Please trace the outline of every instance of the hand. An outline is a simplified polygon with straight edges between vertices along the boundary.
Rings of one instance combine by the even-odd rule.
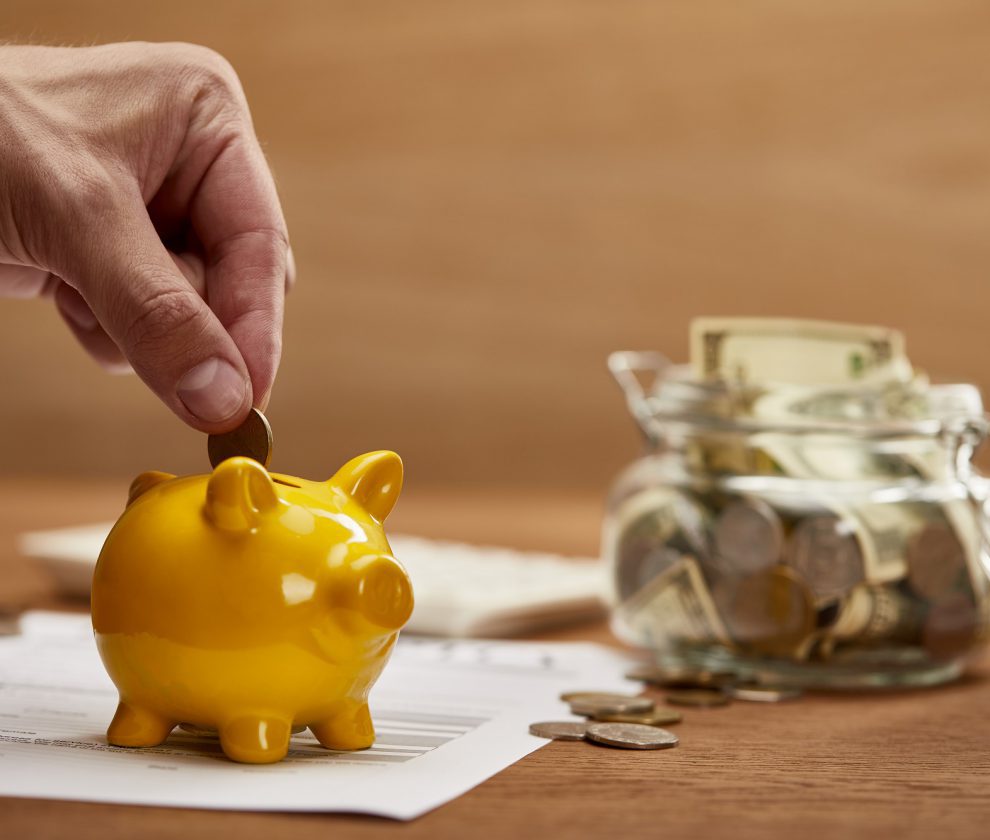
[[[0,296],[51,295],[78,340],[98,362],[110,369],[132,368],[182,420],[209,433],[229,430],[243,420],[251,405],[266,406],[280,359],[283,298],[294,273],[285,224],[270,172],[255,135],[246,101],[235,72],[223,58],[208,49],[186,44],[131,43],[82,48],[0,46]]]

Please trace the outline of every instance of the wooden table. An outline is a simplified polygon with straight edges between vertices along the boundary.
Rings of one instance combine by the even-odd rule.
[[[986,838],[990,833],[990,683],[981,667],[956,685],[936,690],[870,695],[810,695],[795,703],[768,706],[738,702],[726,709],[689,711],[677,731],[683,743],[675,750],[642,753],[614,751],[579,743],[551,743],[460,798],[409,824],[359,816],[216,812],[0,798],[0,836],[7,838],[201,838],[354,838],[571,837],[631,836],[729,838],[805,836],[811,838]],[[447,537],[470,538],[586,553],[594,550],[599,520],[599,500],[509,493],[432,492],[411,490],[395,514],[395,529]],[[116,485],[49,480],[0,480],[0,601],[28,606],[61,606],[43,574],[15,554],[14,538],[21,530],[79,523],[116,516],[125,488]],[[577,638],[610,641],[604,625],[559,630],[542,638]]]

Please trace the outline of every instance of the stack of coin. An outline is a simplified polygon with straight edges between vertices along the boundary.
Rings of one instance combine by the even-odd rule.
[[[652,726],[667,726],[678,722],[682,719],[679,713],[667,710],[657,709],[653,700],[648,697],[596,692],[567,692],[560,698],[568,703],[572,714],[581,715],[598,722],[631,723]]]
[[[585,717],[586,721],[544,721],[532,724],[529,730],[532,735],[553,740],[586,741],[601,745],[627,749],[661,749],[677,746],[679,739],[663,727],[681,722],[683,716],[677,711],[657,707],[653,699],[645,696],[596,691],[570,691],[562,694],[560,699],[569,705],[571,713]],[[697,708],[725,707],[734,699],[755,702],[770,703],[797,698],[801,692],[797,690],[741,681],[735,672],[683,668],[673,669],[647,665],[635,668],[627,674],[627,678],[665,689],[666,703]]]
[[[638,724],[620,723],[589,723],[552,721],[532,724],[529,729],[530,733],[536,736],[553,740],[584,741],[599,745],[621,749],[642,750],[652,750],[672,748],[678,745],[679,741],[676,735],[662,728]]]
[[[727,705],[731,699],[749,700],[756,702],[776,702],[798,698],[802,694],[799,690],[761,683],[742,678],[737,672],[725,670],[719,671],[684,667],[672,668],[653,665],[645,665],[633,669],[626,674],[626,678],[643,682],[648,685],[667,690],[666,701],[675,705],[708,708]]]

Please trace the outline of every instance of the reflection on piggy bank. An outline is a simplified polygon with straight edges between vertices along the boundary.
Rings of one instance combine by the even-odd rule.
[[[112,745],[137,747],[161,744],[179,722],[218,730],[223,751],[233,760],[255,763],[278,762],[286,753],[292,728],[308,726],[324,748],[350,750],[369,748],[375,737],[367,703],[368,692],[385,665],[400,629],[412,614],[413,598],[408,574],[392,556],[382,525],[400,493],[403,466],[396,453],[381,451],[354,458],[325,483],[269,473],[251,458],[230,458],[208,475],[178,478],[162,473],[145,473],[133,482],[127,507],[105,542],[95,573],[92,594],[93,625],[99,652],[121,699],[107,734]]]

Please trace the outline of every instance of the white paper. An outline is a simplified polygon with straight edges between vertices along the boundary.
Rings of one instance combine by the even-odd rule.
[[[389,665],[372,691],[370,704],[378,738],[370,750],[350,753],[324,750],[308,732],[293,737],[289,756],[277,765],[243,765],[226,760],[215,740],[189,735],[177,729],[163,746],[144,750],[107,746],[104,734],[118,699],[95,650],[88,616],[30,613],[21,620],[22,635],[0,638],[0,795],[214,809],[357,812],[411,820],[461,794],[548,742],[527,734],[530,722],[571,719],[558,695],[565,690],[634,690],[622,675],[629,663],[621,654],[593,644],[462,641],[401,637]]]

